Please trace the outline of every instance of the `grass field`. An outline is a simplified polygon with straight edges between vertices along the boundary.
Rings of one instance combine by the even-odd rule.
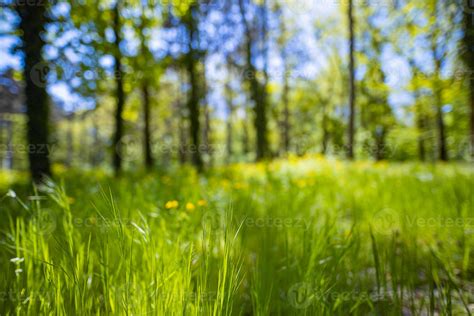
[[[62,171],[54,182],[35,189],[4,175],[0,181],[4,195],[0,202],[1,253],[0,258],[0,315],[280,315],[466,315],[474,312],[474,170],[470,165],[428,165],[357,162],[353,163],[308,158],[262,164],[238,165],[214,169],[201,177],[188,168],[170,169],[166,173],[144,174],[127,174],[118,180],[102,173]]]

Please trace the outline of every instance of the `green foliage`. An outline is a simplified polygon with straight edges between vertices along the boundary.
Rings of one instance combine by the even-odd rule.
[[[191,169],[172,169],[160,174],[130,174],[116,180],[98,172],[68,172],[60,175],[64,180],[56,184],[49,182],[31,191],[24,184],[16,186],[1,199],[2,228],[0,288],[2,294],[1,315],[76,314],[233,315],[250,314],[321,315],[414,314],[466,314],[473,295],[469,290],[473,274],[472,237],[473,169],[464,165],[426,166],[414,164],[388,165],[384,163],[347,163],[310,158],[298,160],[291,158],[288,162],[278,161],[270,164],[238,165],[216,169],[200,177]]]

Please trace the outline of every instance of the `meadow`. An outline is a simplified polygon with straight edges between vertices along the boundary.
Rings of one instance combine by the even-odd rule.
[[[467,315],[474,312],[474,168],[467,164],[440,164],[349,162],[311,157],[254,164],[239,164],[214,168],[200,175],[191,168],[175,167],[159,173],[125,173],[119,179],[99,171],[56,170],[56,179],[34,188],[13,174],[1,173],[0,315]]]

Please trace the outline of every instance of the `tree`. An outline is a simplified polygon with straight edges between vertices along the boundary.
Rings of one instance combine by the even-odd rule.
[[[331,102],[335,97],[334,92],[336,83],[333,81],[326,81],[327,87],[325,90],[326,93],[322,93],[321,91],[317,91],[316,95],[320,105],[321,111],[321,119],[322,139],[321,154],[326,155],[328,150],[330,138],[331,138],[330,121],[331,120],[330,116],[330,112]],[[330,68],[330,70],[334,70],[334,68]]]
[[[426,161],[426,151],[427,153],[425,138],[424,134],[427,126],[426,109],[424,109],[423,103],[421,99],[421,87],[419,82],[422,77],[422,71],[419,66],[418,66],[414,57],[414,50],[416,46],[415,41],[415,36],[411,35],[416,33],[417,26],[413,21],[409,21],[407,24],[408,33],[410,34],[410,46],[414,48],[409,52],[407,57],[407,61],[410,68],[412,74],[411,87],[413,94],[415,105],[414,103],[415,122],[418,134],[418,156],[421,161]]]
[[[408,88],[412,93],[414,101],[413,110],[415,117],[415,125],[417,132],[417,139],[418,157],[420,161],[425,161],[427,157],[427,146],[425,136],[427,125],[427,112],[422,101],[422,87],[421,82],[424,74],[417,62],[415,58],[415,53],[418,47],[418,42],[422,28],[417,22],[418,13],[416,13],[417,7],[413,7],[411,1],[403,4],[398,2],[399,6],[394,6],[390,14],[394,16],[396,27],[393,32],[393,42],[395,50],[400,56],[404,56],[407,61],[411,74],[411,80],[408,85]]]
[[[447,141],[447,135],[446,126],[443,109],[443,85],[442,72],[446,67],[450,50],[450,46],[452,43],[453,35],[451,30],[456,14],[456,10],[452,10],[451,3],[446,3],[439,0],[432,0],[427,4],[428,25],[427,36],[434,65],[432,84],[433,101],[436,114],[436,123],[438,135],[438,158],[442,161],[449,161]]]
[[[462,40],[463,47],[461,51],[461,55],[467,68],[468,80],[469,87],[470,93],[469,101],[470,111],[470,138],[471,156],[474,160],[474,3],[470,0],[464,0],[464,12],[463,23],[464,29],[463,42]]]
[[[203,58],[205,53],[201,48],[199,23],[203,15],[198,4],[194,2],[176,2],[171,1],[165,14],[165,28],[174,29],[177,36],[175,45],[180,47],[179,52],[171,53],[170,51],[169,56],[174,59],[176,67],[183,70],[186,74],[188,83],[186,106],[189,125],[189,146],[184,150],[188,150],[191,155],[191,161],[198,171],[202,171],[204,166],[201,150],[201,142],[202,134],[200,120],[200,108],[205,91],[205,86],[203,83],[204,73]],[[182,162],[186,155],[182,154]],[[185,145],[182,141],[180,145]],[[184,141],[184,137],[180,138]]]
[[[69,66],[75,69],[74,79],[80,81],[80,85],[70,87],[84,99],[89,98],[93,99],[97,111],[104,101],[100,98],[111,95],[114,103],[113,126],[111,146],[112,154],[112,165],[116,175],[121,173],[124,155],[123,140],[125,129],[125,125],[123,116],[127,94],[126,83],[126,66],[128,61],[122,52],[127,42],[123,35],[124,25],[130,21],[122,14],[128,3],[121,0],[112,2],[86,0],[70,2],[71,7],[69,11],[70,34],[76,34],[68,44],[68,49],[73,50],[75,54],[80,56],[79,60],[69,61]],[[102,63],[103,58],[112,62]]]
[[[121,7],[121,0],[117,0],[113,8],[113,19],[114,45],[113,49],[114,65],[115,70],[114,72],[116,89],[115,92],[116,101],[115,120],[115,131],[112,144],[114,149],[113,154],[113,166],[116,174],[121,173],[122,163],[122,157],[123,153],[122,146],[122,140],[124,132],[124,126],[123,113],[125,101],[125,95],[123,79],[124,73],[122,66],[122,55],[120,49],[122,27],[120,17]]]
[[[427,148],[426,150],[425,134],[427,126],[427,119],[426,110],[423,105],[421,98],[421,89],[419,81],[422,76],[422,72],[419,68],[414,58],[413,51],[408,58],[408,63],[410,67],[412,74],[412,88],[414,99],[415,104],[414,109],[415,114],[416,126],[418,133],[418,156],[421,161],[425,161],[427,157],[426,156]],[[415,27],[413,26],[409,25],[409,27]]]
[[[49,66],[43,59],[42,55],[45,44],[43,39],[47,18],[48,1],[44,1],[43,5],[38,5],[34,2],[27,2],[16,5],[16,10],[20,18],[19,28],[21,32],[21,48],[24,58],[23,74],[25,82],[25,100],[27,112],[27,138],[30,150],[28,152],[31,176],[35,182],[39,182],[46,176],[51,176],[51,171],[49,153],[49,112],[48,97],[46,89],[47,77],[49,70]]]
[[[232,73],[229,62],[227,62],[228,67],[227,68],[227,79],[224,85],[224,94],[227,107],[227,111],[226,134],[226,148],[227,156],[226,158],[228,163],[231,162],[233,154],[233,123],[235,108],[233,97],[233,93],[231,85],[231,78]]]
[[[426,149],[425,138],[424,133],[426,128],[427,122],[425,110],[421,101],[420,87],[419,84],[418,79],[421,75],[421,71],[416,65],[415,61],[411,58],[409,58],[409,64],[412,70],[412,88],[415,101],[415,105],[416,125],[418,132],[418,156],[421,161],[426,161]]]
[[[267,88],[268,73],[264,69],[263,80],[258,78],[258,72],[254,62],[256,49],[255,40],[255,30],[252,30],[251,26],[252,22],[248,21],[248,8],[251,4],[251,2],[244,3],[244,0],[239,0],[239,6],[242,22],[244,26],[244,31],[245,41],[244,46],[246,65],[245,78],[249,86],[251,98],[254,103],[254,109],[255,115],[254,120],[254,124],[256,132],[256,157],[257,161],[265,159],[268,155],[269,148],[268,147],[267,122],[267,106],[268,100],[266,88]],[[263,23],[266,25],[266,13],[263,14]],[[264,8],[262,12],[266,12],[266,1],[263,4]],[[266,26],[263,26],[263,32],[266,33]],[[265,40],[266,35],[262,36]]]
[[[355,20],[353,10],[353,0],[349,0],[348,8],[349,34],[349,111],[348,134],[347,156],[350,160],[354,158],[354,149],[355,127],[355,106],[356,102],[355,79],[355,34],[354,30],[355,26]]]
[[[149,85],[147,79],[143,80],[141,90],[142,88],[143,106],[143,112],[144,126],[143,131],[144,161],[146,169],[152,169],[154,162],[152,154],[151,141],[151,119],[150,98]]]
[[[206,75],[205,64],[205,60],[202,64],[203,68],[201,72],[201,99],[203,110],[204,117],[204,121],[202,133],[202,143],[204,150],[206,154],[206,161],[209,166],[212,166],[213,161],[213,157],[212,138],[211,113],[211,109],[208,98],[208,89]]]
[[[382,68],[382,51],[388,40],[382,30],[375,21],[383,17],[388,18],[376,7],[366,6],[363,10],[365,14],[364,17],[367,22],[368,29],[364,32],[362,50],[363,56],[366,60],[366,72],[365,77],[360,86],[361,93],[364,105],[360,104],[361,112],[361,124],[370,134],[367,145],[375,160],[381,160],[385,158],[387,148],[386,141],[389,131],[393,126],[395,122],[391,108],[388,102],[389,88],[386,82],[386,76]]]
[[[150,9],[149,5],[140,3],[140,23],[137,32],[140,39],[140,52],[138,65],[139,69],[142,74],[141,83],[140,82],[141,87],[143,119],[143,150],[145,167],[149,170],[153,167],[154,163],[151,142],[151,111],[150,88],[154,73],[150,69],[150,64],[154,62],[152,54],[147,44],[147,39],[145,35],[145,30],[150,26],[151,22],[146,15],[145,11]]]
[[[283,141],[282,142],[282,146],[286,154],[288,154],[290,147],[290,143],[291,139],[290,134],[291,128],[290,117],[290,113],[289,102],[290,104],[289,95],[290,93],[289,76],[288,72],[289,70],[286,53],[283,49],[282,58],[284,61],[284,79],[282,96],[283,110],[283,116],[282,125],[283,129],[282,136]]]
[[[198,42],[199,33],[198,26],[198,8],[196,4],[191,4],[182,19],[187,31],[187,52],[184,58],[185,68],[187,72],[189,82],[191,87],[189,91],[187,103],[188,112],[190,124],[190,133],[192,160],[195,167],[200,171],[203,169],[203,162],[200,150],[200,104],[202,93],[200,85],[199,62],[201,59],[201,53],[196,45]]]
[[[250,128],[248,122],[249,114],[250,110],[248,106],[249,101],[247,97],[241,107],[243,115],[242,122],[242,135],[241,139],[242,147],[242,151],[244,156],[247,157],[251,151],[250,140]]]
[[[281,102],[283,106],[281,115],[282,117],[280,124],[282,128],[280,146],[280,151],[289,154],[291,138],[290,135],[291,128],[290,117],[290,101],[289,97],[290,93],[290,86],[289,79],[290,73],[289,50],[288,48],[290,36],[286,23],[287,18],[284,13],[283,7],[280,3],[276,3],[276,11],[279,12],[279,22],[280,26],[278,44],[283,64],[283,84],[281,98]]]
[[[336,30],[339,23],[339,18],[328,16],[327,18],[317,21],[315,25],[316,30],[315,35],[315,39],[319,44],[317,49],[319,58],[326,61],[322,66],[325,66],[314,82],[311,82],[307,89],[309,93],[314,95],[315,99],[312,104],[317,103],[317,111],[314,115],[320,117],[318,126],[321,131],[321,154],[326,155],[330,149],[330,142],[336,148],[343,148],[344,140],[344,119],[338,113],[343,113],[348,111],[339,107],[347,103],[347,85],[349,74],[347,71],[347,63],[344,63],[345,58],[339,52],[340,39],[346,36],[341,31],[340,35]]]

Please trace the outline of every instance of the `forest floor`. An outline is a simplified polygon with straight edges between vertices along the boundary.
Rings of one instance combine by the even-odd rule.
[[[120,315],[294,315],[450,315],[465,315],[474,312],[474,168],[466,164],[435,165],[358,162],[351,163],[312,157],[261,164],[239,164],[215,169],[199,176],[190,168],[170,168],[166,173],[128,174],[116,179],[98,171],[64,171],[59,173],[56,180],[35,189],[0,174],[0,270],[0,314],[39,315],[87,315],[91,314]]]

